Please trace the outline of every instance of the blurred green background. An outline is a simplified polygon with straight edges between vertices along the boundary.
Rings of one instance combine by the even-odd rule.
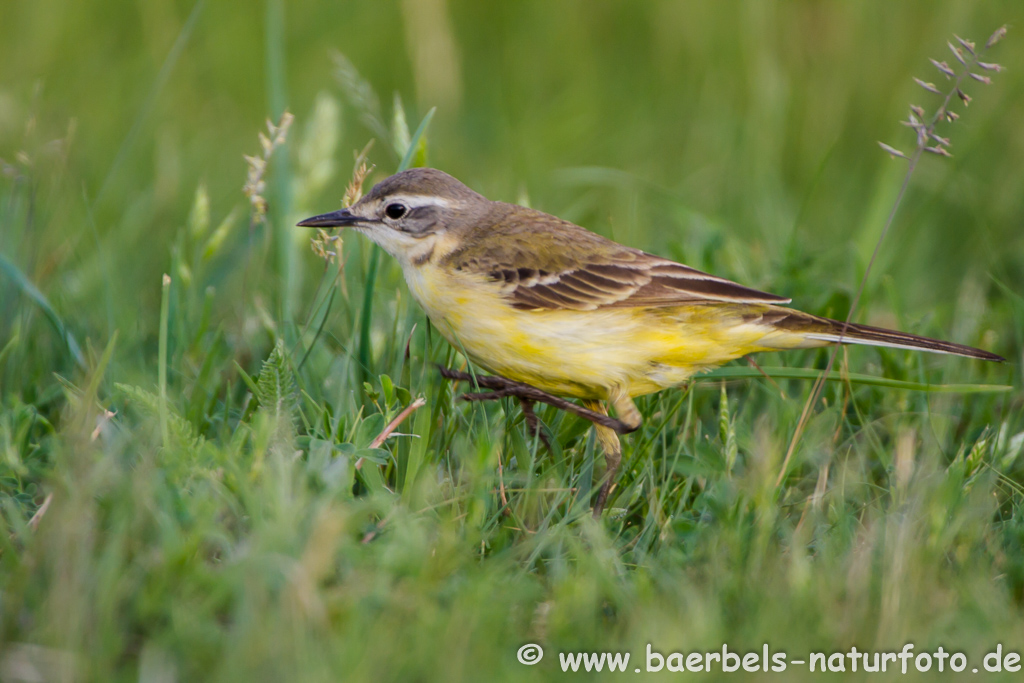
[[[7,529],[0,544],[0,679],[31,680],[32,670],[100,680],[273,679],[410,680],[557,677],[555,654],[529,670],[514,661],[515,649],[530,639],[568,649],[715,649],[724,641],[757,650],[766,639],[794,648],[900,647],[908,639],[981,653],[999,638],[1019,651],[1024,640],[1024,525],[1021,521],[1024,433],[1024,44],[1020,1],[678,2],[404,0],[400,2],[3,0],[0,4],[0,506]],[[880,151],[877,140],[910,152],[914,134],[899,123],[913,102],[932,112],[940,100],[913,83],[913,76],[948,87],[928,58],[952,62],[953,33],[982,42],[1003,23],[1012,28],[988,59],[1006,66],[990,86],[968,80],[972,104],[938,132],[951,140],[952,160],[925,155],[873,268],[855,319],[992,349],[1011,361],[1001,366],[869,349],[850,352],[850,371],[921,382],[1011,384],[1012,392],[960,396],[834,385],[825,396],[781,488],[772,487],[810,383],[735,382],[719,391],[669,392],[644,402],[646,429],[626,441],[626,465],[612,517],[594,525],[587,510],[591,479],[602,467],[583,423],[546,411],[557,453],[530,450],[515,405],[468,407],[436,380],[431,363],[453,360],[405,291],[398,268],[386,258],[375,273],[370,249],[356,236],[344,236],[342,273],[313,254],[295,220],[338,208],[357,151],[372,140],[373,183],[396,170],[406,137],[433,107],[425,159],[493,199],[524,202],[630,244],[777,294],[814,313],[845,317],[901,184],[907,164]],[[286,109],[296,116],[285,146],[268,164],[266,224],[248,217],[245,155],[260,154],[257,133]],[[284,434],[242,372],[257,378],[278,339],[286,345],[299,390]],[[353,453],[418,394],[429,404],[399,430],[417,437],[368,454],[385,462],[355,473]],[[823,368],[824,352],[801,352],[759,362]],[[496,492],[512,485],[508,517]]]
[[[910,102],[933,106],[934,97],[914,86],[910,76],[939,80],[927,58],[952,59],[944,43],[955,32],[980,37],[1024,13],[1019,3],[926,2],[838,4],[539,2],[497,7],[468,2],[280,3],[280,55],[264,27],[275,10],[258,4],[154,2],[4,2],[0,34],[0,155],[11,164],[20,150],[44,165],[46,144],[76,126],[55,201],[39,202],[31,236],[5,229],[4,252],[18,254],[28,273],[50,272],[60,285],[53,295],[76,307],[85,330],[102,324],[101,267],[138,299],[113,309],[115,327],[152,324],[135,311],[155,308],[159,273],[167,269],[167,249],[187,214],[198,182],[207,184],[215,217],[238,203],[243,153],[255,153],[254,134],[284,104],[305,124],[319,91],[341,98],[330,53],[341,50],[378,92],[388,122],[393,92],[402,94],[414,125],[430,106],[439,107],[430,131],[430,161],[493,198],[515,200],[525,192],[533,204],[645,249],[668,253],[679,247],[691,261],[705,258],[692,250],[711,241],[764,252],[765,272],[739,273],[751,284],[792,295],[806,279],[822,291],[854,288],[903,170],[877,150],[876,140],[909,148],[912,136],[898,124]],[[1024,189],[1021,75],[1012,66],[1024,52],[1018,40],[1000,45],[998,59],[1012,67],[991,88],[974,87],[975,102],[961,122],[947,128],[957,160],[926,159],[871,285],[892,277],[912,316],[947,315],[965,277],[989,290],[988,272],[1019,286]],[[294,214],[335,208],[348,175],[350,154],[375,136],[350,107],[343,114],[336,156],[341,172]],[[398,162],[379,140],[372,157],[382,177]],[[280,70],[280,92],[272,97],[271,75]],[[108,248],[100,267],[97,243]]]

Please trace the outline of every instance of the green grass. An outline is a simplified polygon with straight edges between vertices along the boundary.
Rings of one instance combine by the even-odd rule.
[[[1024,25],[1020,3],[950,0],[889,3],[438,3],[445,11],[416,11],[410,3],[225,3],[48,1],[0,6],[0,542],[0,680],[508,680],[560,678],[558,652],[628,651],[641,668],[648,642],[658,651],[786,651],[790,658],[849,650],[963,651],[973,667],[995,646],[1024,653],[1024,216],[1024,45],[1012,27]],[[529,439],[515,403],[467,404],[435,367],[462,362],[412,302],[396,265],[357,235],[342,235],[335,263],[314,256],[295,220],[336,208],[352,169],[350,152],[368,144],[378,180],[403,165],[435,164],[495,199],[526,202],[617,239],[792,298],[801,309],[840,318],[847,315],[906,169],[879,151],[876,140],[909,151],[912,133],[897,123],[911,102],[936,106],[910,76],[945,84],[927,59],[954,60],[944,42],[954,33],[981,41],[1004,22],[1012,31],[991,56],[1008,69],[966,89],[974,98],[957,123],[942,127],[955,158],[924,158],[869,277],[854,319],[988,348],[1009,358],[1005,365],[863,347],[842,354],[777,485],[811,383],[829,361],[823,349],[758,358],[772,380],[739,362],[684,389],[641,399],[644,426],[624,440],[623,472],[602,521],[589,516],[604,462],[587,423],[548,408],[538,412],[552,433],[553,453]],[[267,220],[249,216],[244,155],[262,155],[256,134],[287,107],[297,118],[266,169]],[[515,660],[519,646],[543,643],[545,659],[529,669]],[[381,444],[383,428],[417,398],[426,400]],[[785,680],[818,677],[792,665]]]

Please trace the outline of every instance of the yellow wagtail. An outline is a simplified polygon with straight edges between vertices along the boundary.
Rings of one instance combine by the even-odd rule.
[[[398,173],[380,182],[352,207],[303,220],[300,227],[351,227],[364,234],[399,261],[412,294],[441,333],[479,365],[512,382],[483,384],[503,391],[476,397],[518,396],[531,420],[530,402],[547,394],[582,399],[591,412],[607,415],[601,402],[611,403],[618,421],[590,413],[606,456],[609,471],[594,508],[599,514],[622,453],[615,432],[632,431],[642,420],[632,398],[682,384],[694,375],[754,352],[817,347],[838,342],[913,349],[998,361],[1002,357],[971,347],[863,325],[844,323],[781,307],[791,299],[761,292],[610,240],[557,217],[517,205],[488,200],[449,175],[435,169],[419,168]]]

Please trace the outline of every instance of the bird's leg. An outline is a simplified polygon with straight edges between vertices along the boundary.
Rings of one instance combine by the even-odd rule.
[[[642,415],[628,394],[623,390],[619,388],[615,388],[610,392],[609,401],[614,408],[618,419],[628,428],[628,432],[632,432],[639,428],[642,422]]]
[[[593,508],[593,518],[599,519],[615,479],[621,460],[621,445],[617,433],[608,427],[595,423],[594,425],[596,436],[606,457],[606,471],[603,483],[599,491],[598,496]],[[590,409],[606,415],[607,411],[604,405],[599,401],[584,401],[585,405]]]
[[[639,414],[633,406],[633,411],[637,419],[630,422],[609,417],[606,411],[599,412],[576,404],[568,400],[550,394],[530,385],[495,375],[480,375],[474,376],[465,372],[439,367],[442,376],[450,380],[475,382],[479,387],[492,390],[488,392],[467,393],[462,396],[463,400],[474,401],[493,400],[506,397],[514,397],[523,400],[548,404],[571,413],[621,434],[633,431],[639,426]]]
[[[541,402],[572,413],[593,422],[598,440],[605,454],[607,467],[604,480],[593,509],[594,518],[599,518],[614,482],[615,476],[620,465],[622,452],[618,435],[635,431],[642,423],[642,416],[627,393],[620,389],[614,389],[609,396],[609,401],[615,409],[618,419],[610,417],[604,404],[597,400],[584,400],[582,407],[565,399],[547,393],[530,385],[495,375],[472,375],[468,373],[439,366],[442,376],[449,380],[474,382],[480,387],[492,390],[488,392],[467,393],[462,396],[463,400],[472,401],[494,400],[506,397],[519,398],[527,426],[531,433],[540,437],[550,451],[550,446],[533,409],[533,403]]]
[[[611,489],[614,484],[617,472],[621,462],[622,451],[620,440],[617,433],[595,422],[595,431],[602,448],[605,452],[607,468],[606,478],[600,490],[593,511],[594,518],[599,518]],[[614,408],[619,421],[625,425],[630,432],[636,430],[642,424],[642,416],[635,404],[626,392],[620,388],[614,388],[609,394],[609,401]],[[607,416],[605,405],[598,401],[585,402],[586,406]]]
[[[543,426],[533,409],[533,401],[529,399],[519,398],[520,404],[529,433],[532,437],[539,438],[549,452],[553,450],[546,434],[543,430]]]

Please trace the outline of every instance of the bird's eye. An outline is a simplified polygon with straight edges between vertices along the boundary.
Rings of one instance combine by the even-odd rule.
[[[385,213],[388,218],[394,219],[398,219],[405,215],[407,211],[406,206],[400,203],[393,203],[386,206]]]

